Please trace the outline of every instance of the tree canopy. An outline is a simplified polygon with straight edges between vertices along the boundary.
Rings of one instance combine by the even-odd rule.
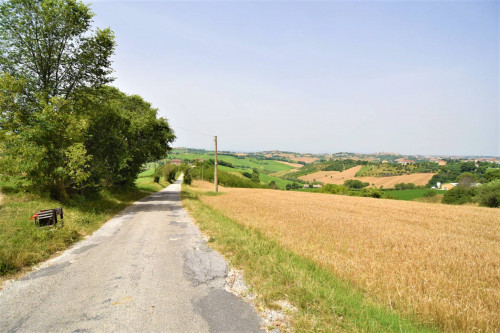
[[[90,30],[93,14],[88,6],[77,0],[11,0],[0,3],[0,103],[0,166],[2,174],[26,176],[33,186],[50,191],[52,197],[63,199],[72,193],[99,189],[105,186],[132,185],[145,162],[158,159],[166,155],[175,137],[166,119],[158,117],[158,111],[138,95],[127,95],[105,84],[111,82],[111,57],[115,45],[112,31],[108,29],[94,31]]]
[[[30,85],[31,90],[46,94],[47,98],[62,95],[67,98],[73,91],[83,87],[94,87],[108,83],[113,80],[108,76],[112,72],[110,57],[113,53],[115,45],[113,33],[110,29],[98,29],[94,32],[90,30],[93,14],[89,7],[80,1],[72,0],[11,0],[0,3],[0,52],[2,56],[0,60],[0,70],[8,73],[17,78],[25,78]]]

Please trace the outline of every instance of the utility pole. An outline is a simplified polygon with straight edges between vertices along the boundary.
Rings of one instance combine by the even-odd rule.
[[[218,192],[218,179],[217,162],[217,136],[215,136],[215,154],[214,171],[214,191],[217,192]]]

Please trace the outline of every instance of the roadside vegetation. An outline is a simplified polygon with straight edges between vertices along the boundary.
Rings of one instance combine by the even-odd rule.
[[[422,322],[431,322],[446,331],[489,331],[500,326],[498,315],[500,311],[497,296],[500,291],[497,269],[500,255],[500,221],[497,209],[477,207],[455,207],[422,203],[294,192],[272,191],[260,189],[243,189],[223,188],[223,195],[213,196],[203,195],[204,185],[196,183],[199,187],[198,198],[202,203],[240,226],[256,231],[274,241],[284,248],[311,261],[361,290],[381,304],[407,315],[417,315]],[[303,285],[294,280],[295,276],[286,275],[288,279],[288,286]],[[226,239],[221,231],[214,239]],[[248,256],[255,252],[250,248]],[[260,283],[258,278],[251,283]]]
[[[71,199],[62,203],[49,197],[38,193],[31,193],[14,181],[0,181],[0,186],[2,201],[0,205],[0,210],[2,217],[0,224],[0,282],[2,277],[7,278],[36,264],[47,259],[56,252],[62,250],[96,230],[105,222],[117,213],[138,200],[167,186],[169,183],[163,180],[158,183],[154,182],[153,176],[140,176],[136,182],[136,186],[111,188],[89,195],[73,195]],[[62,206],[64,211],[64,227],[36,227],[30,217],[41,209],[57,208]]]
[[[291,314],[293,330],[303,332],[360,331],[381,332],[425,332],[437,331],[432,326],[419,323],[412,315],[401,315],[387,306],[376,302],[361,290],[336,274],[321,263],[287,247],[278,239],[268,235],[261,229],[230,218],[217,209],[212,208],[203,198],[223,198],[226,194],[215,196],[203,189],[199,191],[183,186],[182,198],[184,206],[197,221],[201,230],[210,237],[209,244],[225,255],[235,267],[245,272],[245,278],[255,292],[260,296],[257,300],[259,307],[280,308],[279,301],[286,300],[298,309]],[[268,191],[274,193],[281,193],[276,191]],[[256,210],[261,209],[255,205]]]
[[[148,174],[138,179],[145,163],[165,157],[175,136],[167,120],[158,116],[157,109],[138,95],[128,95],[109,85],[112,81],[111,57],[115,49],[114,35],[110,29],[92,29],[93,14],[89,6],[80,1],[53,0],[49,1],[33,1],[9,0],[0,2],[0,120],[0,184],[1,188],[0,253],[0,276],[10,275],[41,261],[95,230],[111,216],[136,200],[166,185]],[[65,227],[61,228],[37,228],[29,219],[36,211],[63,206]]]

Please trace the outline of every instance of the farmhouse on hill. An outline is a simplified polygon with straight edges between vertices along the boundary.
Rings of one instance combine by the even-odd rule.
[[[447,184],[442,184],[440,188],[440,189],[445,190],[450,190],[458,185],[458,183],[445,183]]]
[[[412,160],[405,159],[403,158],[399,158],[401,159],[397,159],[396,162],[403,165],[406,165],[416,163]]]

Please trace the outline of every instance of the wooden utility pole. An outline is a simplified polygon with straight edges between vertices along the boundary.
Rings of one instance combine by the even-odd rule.
[[[217,136],[215,136],[215,154],[214,171],[214,191],[217,192],[218,192],[218,179],[217,162]]]

